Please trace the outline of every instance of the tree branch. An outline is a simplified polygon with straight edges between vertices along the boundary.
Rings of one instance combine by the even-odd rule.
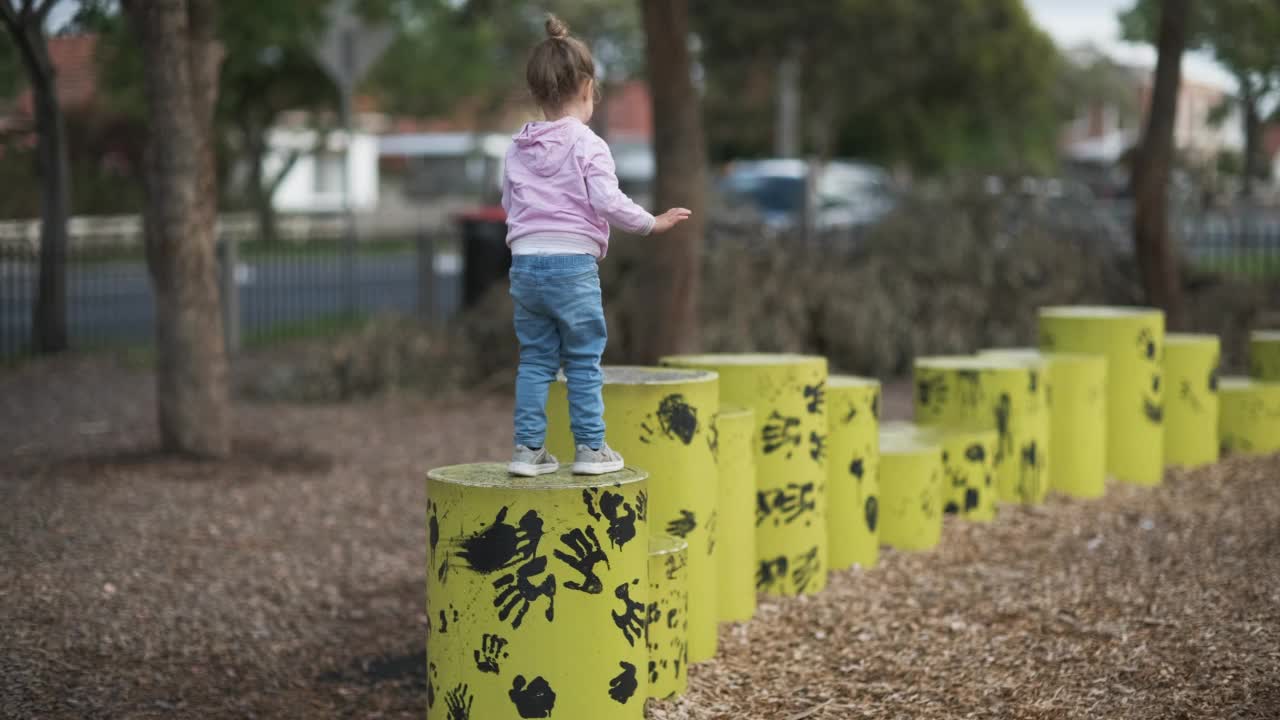
[[[43,0],[35,9],[35,14],[42,24],[47,17],[56,0]]]
[[[0,0],[0,19],[12,32],[16,34],[20,25],[18,15],[13,6],[11,0]]]

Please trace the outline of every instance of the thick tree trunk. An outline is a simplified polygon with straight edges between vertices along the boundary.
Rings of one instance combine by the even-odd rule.
[[[66,287],[66,262],[70,205],[69,175],[64,120],[57,98],[55,71],[49,57],[43,27],[45,12],[25,10],[19,14],[6,5],[2,18],[20,54],[32,91],[37,137],[37,152],[41,186],[41,238],[38,281],[32,319],[32,348],[39,353],[63,352],[68,347]]]
[[[646,240],[647,262],[641,278],[651,303],[636,320],[638,362],[652,363],[665,354],[693,351],[698,340],[698,303],[700,280],[700,259],[706,216],[706,163],[700,99],[692,83],[689,47],[688,0],[641,0],[646,39],[646,55],[654,123],[654,148],[656,165],[655,210],[660,212],[674,206],[690,208],[692,217],[667,233]]]
[[[215,5],[211,0],[135,0],[124,3],[141,43],[146,66],[145,84],[149,133],[145,171],[148,202],[145,214],[147,258],[156,298],[157,398],[161,440],[166,450],[203,457],[222,457],[230,453],[230,418],[228,376],[215,249],[216,181],[212,120],[221,50],[214,37]]]
[[[1135,166],[1133,181],[1136,206],[1134,225],[1135,249],[1147,302],[1165,310],[1167,327],[1178,329],[1182,327],[1182,289],[1177,260],[1169,234],[1168,221],[1168,193],[1174,146],[1174,132],[1180,81],[1181,58],[1186,44],[1189,7],[1189,0],[1164,0],[1161,12],[1155,82],[1147,124]]]

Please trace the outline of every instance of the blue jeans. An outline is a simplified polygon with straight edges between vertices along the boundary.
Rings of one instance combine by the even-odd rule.
[[[510,293],[514,301],[514,327],[520,347],[514,418],[515,443],[536,449],[544,445],[547,423],[545,411],[549,388],[562,364],[567,379],[570,421],[575,443],[597,448],[604,442],[605,432],[601,361],[607,338],[596,257],[581,255],[514,255],[510,276]]]

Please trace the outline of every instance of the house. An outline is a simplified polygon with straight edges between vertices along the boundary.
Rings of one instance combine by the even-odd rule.
[[[322,136],[316,130],[301,128],[277,128],[268,135],[268,151],[263,160],[264,176],[274,178],[289,162],[293,163],[281,180],[272,198],[272,204],[278,211],[296,213],[322,213],[339,212],[344,209],[344,191],[343,172],[345,166],[351,206],[355,211],[372,211],[378,207],[379,193],[378,137],[358,127],[349,135],[344,131],[329,131]],[[343,156],[349,145],[349,158]]]

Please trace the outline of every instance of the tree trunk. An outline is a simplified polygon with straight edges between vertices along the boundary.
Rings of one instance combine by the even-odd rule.
[[[1161,11],[1155,84],[1146,128],[1135,165],[1133,181],[1136,206],[1134,225],[1135,249],[1147,302],[1166,311],[1166,325],[1174,330],[1182,327],[1182,289],[1177,260],[1169,235],[1168,220],[1168,194],[1174,146],[1174,132],[1180,81],[1180,64],[1187,37],[1189,0],[1164,0]]]
[[[1240,79],[1241,101],[1245,140],[1242,185],[1241,193],[1244,200],[1250,203],[1253,199],[1256,180],[1261,177],[1264,158],[1262,147],[1262,122],[1259,107],[1259,94],[1255,90],[1250,79],[1243,75]]]
[[[247,191],[258,224],[258,239],[265,244],[272,245],[278,238],[276,218],[272,198],[275,186],[267,182],[264,173],[263,164],[266,153],[266,130],[256,128],[251,120],[243,119],[240,124],[240,130],[245,142],[246,156],[248,163],[248,172]]]
[[[688,0],[641,0],[646,41],[646,57],[653,112],[656,177],[654,197],[655,210],[661,212],[674,205],[691,209],[692,217],[665,234],[645,240],[646,262],[642,277],[646,296],[653,299],[648,307],[636,310],[637,362],[653,363],[662,355],[693,351],[698,340],[698,301],[700,281],[700,259],[706,216],[706,163],[700,99],[692,81],[689,47]]]
[[[156,367],[158,412],[161,442],[166,450],[202,457],[223,457],[230,453],[230,419],[228,376],[215,249],[216,179],[212,121],[221,49],[215,39],[214,0],[127,0],[125,4],[144,54],[148,133],[145,173],[148,200],[144,218],[148,265],[156,297]]]
[[[37,136],[37,151],[41,185],[41,238],[38,281],[32,319],[32,347],[36,353],[51,353],[64,351],[68,348],[66,286],[66,262],[70,205],[69,175],[64,120],[57,98],[55,71],[49,58],[43,26],[45,15],[41,12],[16,14],[7,9],[2,18],[22,59],[32,90]]]

